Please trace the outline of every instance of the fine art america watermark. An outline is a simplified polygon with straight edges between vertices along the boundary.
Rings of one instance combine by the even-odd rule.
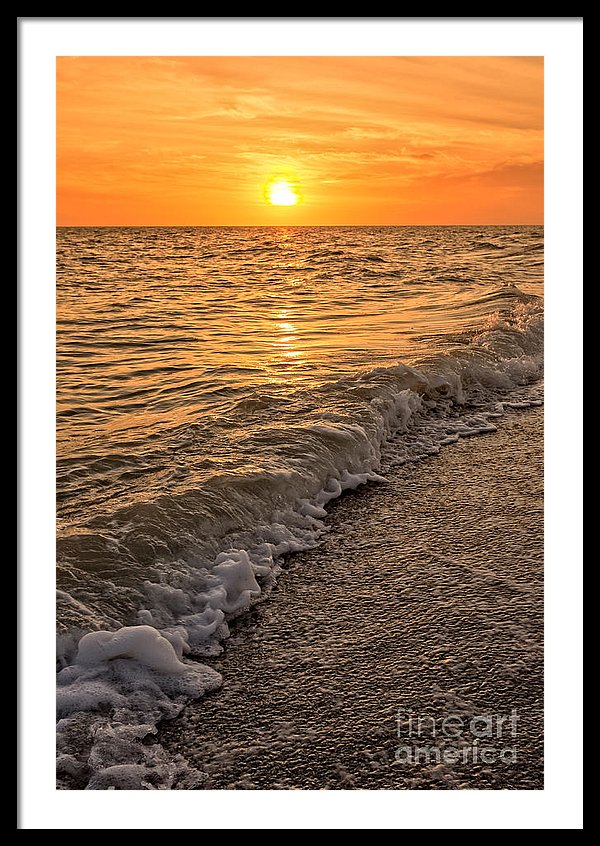
[[[406,765],[441,764],[459,764],[510,765],[516,763],[518,748],[516,744],[519,717],[516,709],[512,709],[509,715],[493,713],[484,713],[470,717],[454,713],[436,717],[430,714],[418,713],[410,709],[399,708],[397,712],[396,719],[399,743],[394,756],[398,763]]]

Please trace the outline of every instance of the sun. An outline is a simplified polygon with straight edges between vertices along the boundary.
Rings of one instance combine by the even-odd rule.
[[[298,204],[300,200],[300,196],[297,189],[296,185],[286,180],[274,180],[266,184],[265,191],[266,201],[273,205],[282,206],[293,206]]]

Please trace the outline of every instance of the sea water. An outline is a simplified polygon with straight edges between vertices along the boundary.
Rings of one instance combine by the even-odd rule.
[[[187,702],[220,685],[221,678],[204,660],[219,653],[229,634],[228,622],[270,591],[286,554],[316,545],[323,534],[327,505],[345,490],[383,482],[387,467],[432,455],[460,437],[495,430],[507,405],[539,404],[543,358],[543,230],[539,227],[319,227],[61,228],[57,236],[57,655],[59,783],[60,787],[121,788],[194,786],[193,771],[144,742],[160,720],[177,715]]]

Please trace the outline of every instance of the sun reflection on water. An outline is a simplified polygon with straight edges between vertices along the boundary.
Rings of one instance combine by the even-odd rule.
[[[276,333],[270,345],[274,353],[271,361],[272,367],[284,366],[288,368],[292,365],[304,364],[303,351],[299,349],[300,339],[298,327],[290,318],[290,308],[284,308],[277,311],[274,316]],[[291,375],[287,369],[286,378]]]

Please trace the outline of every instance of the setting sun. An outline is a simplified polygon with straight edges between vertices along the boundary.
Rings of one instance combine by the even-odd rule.
[[[266,188],[266,197],[268,202],[273,205],[284,206],[292,206],[298,204],[299,200],[299,196],[296,188],[293,184],[286,180],[278,180],[269,183]]]

